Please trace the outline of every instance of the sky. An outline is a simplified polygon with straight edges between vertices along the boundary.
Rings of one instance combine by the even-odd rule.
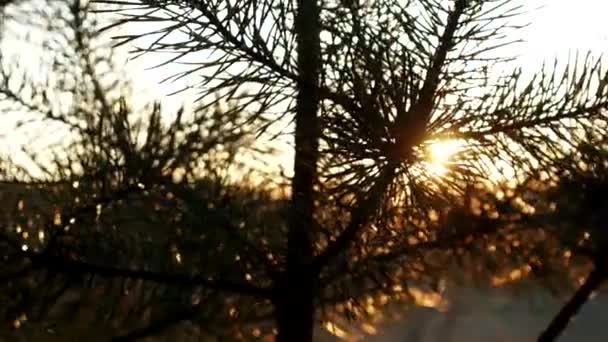
[[[608,52],[608,26],[605,21],[605,16],[608,11],[608,1],[602,0],[528,0],[527,5],[534,10],[526,14],[523,20],[531,24],[519,33],[526,42],[505,52],[520,55],[516,63],[531,71],[538,67],[545,60],[551,60],[556,56],[566,56],[570,50]],[[137,85],[154,96],[162,98],[171,108],[177,108],[183,101],[187,102],[193,98],[193,92],[187,92],[171,96],[167,95],[181,88],[185,83],[171,83],[157,84],[180,68],[172,65],[153,70],[144,70],[158,63],[161,56],[150,54],[131,62],[131,67],[135,76]],[[192,83],[195,79],[191,78],[188,82]]]
[[[532,71],[539,66],[543,59],[552,59],[556,56],[566,56],[569,50],[578,49],[583,51],[590,50],[598,52],[608,52],[608,27],[605,23],[605,13],[608,13],[608,0],[513,0],[524,1],[531,11],[522,18],[524,22],[530,22],[529,26],[523,29],[519,34],[526,42],[510,48],[506,53],[512,53],[521,55],[516,63]],[[159,84],[164,79],[184,68],[174,64],[150,70],[148,69],[165,60],[166,56],[155,54],[147,54],[126,63],[126,67],[132,74],[137,92],[143,96],[162,99],[167,106],[175,109],[185,102],[191,102],[195,95],[195,91],[183,92],[172,96],[168,95],[183,87],[187,83],[194,84],[196,80],[194,76],[180,82],[174,83],[167,82]],[[4,52],[12,49],[3,47]]]
[[[574,50],[602,53],[608,52],[608,25],[605,25],[604,16],[608,11],[608,0],[513,0],[524,1],[531,11],[520,19],[524,22],[529,22],[529,25],[517,34],[526,42],[509,48],[504,53],[519,55],[513,66],[522,66],[525,72],[535,72],[544,60],[552,60],[556,57],[565,57]],[[197,95],[195,90],[186,91],[173,95],[169,95],[189,84],[194,85],[197,81],[195,74],[178,82],[172,82],[159,83],[164,79],[184,69],[184,67],[174,64],[170,64],[159,68],[148,69],[166,60],[166,56],[150,53],[136,59],[129,60],[125,67],[131,74],[138,100],[147,101],[154,99],[161,100],[166,110],[174,113],[181,105],[191,103]],[[281,163],[288,173],[291,169],[290,158],[281,158]],[[283,154],[287,156],[292,152],[285,148]],[[0,123],[6,123],[5,118],[0,117]],[[10,125],[1,124],[6,128]],[[35,65],[34,59],[31,65]],[[7,51],[7,47],[2,50]]]
[[[568,54],[577,51],[593,51],[598,54],[608,52],[608,25],[605,24],[604,17],[608,10],[608,0],[526,0],[526,7],[531,10],[516,20],[530,24],[517,33],[525,42],[509,47],[504,53],[518,56],[513,66],[522,66],[524,73],[535,73],[545,60],[552,61],[556,58],[567,58]],[[170,96],[166,95],[184,87],[186,81],[191,83],[197,79],[193,76],[181,82],[158,84],[161,80],[181,69],[175,65],[170,65],[154,70],[145,70],[145,68],[158,64],[160,56],[152,54],[148,54],[132,62],[137,86],[141,86],[149,94],[157,98],[162,98],[166,108],[175,109],[183,103],[188,102],[195,98],[195,91],[185,92]],[[291,148],[281,148],[281,152],[277,163],[284,167],[287,175],[291,174],[292,165]],[[442,165],[436,165],[441,170]]]

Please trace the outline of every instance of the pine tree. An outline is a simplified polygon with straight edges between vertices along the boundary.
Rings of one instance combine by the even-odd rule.
[[[451,257],[471,240],[484,242],[487,235],[496,234],[502,218],[483,212],[469,225],[470,215],[460,216],[450,208],[471,206],[469,194],[481,183],[498,182],[504,165],[513,181],[522,181],[553,166],[580,143],[604,134],[608,102],[607,77],[601,59],[589,55],[545,65],[529,74],[520,69],[509,71],[512,58],[501,56],[517,40],[514,19],[524,9],[510,0],[414,0],[328,1],[210,0],[121,1],[99,0],[97,10],[121,14],[108,29],[130,22],[147,22],[158,26],[154,31],[117,36],[118,44],[130,44],[145,36],[153,38],[152,45],[134,49],[138,52],[174,52],[169,64],[197,53],[202,56],[190,70],[176,77],[200,77],[200,110],[230,102],[234,104],[211,121],[241,113],[251,122],[260,122],[259,137],[277,130],[277,123],[291,122],[290,128],[278,133],[290,136],[293,143],[293,174],[288,178],[289,196],[277,214],[254,221],[222,226],[214,230],[215,253],[200,252],[194,257],[198,265],[210,266],[185,277],[117,267],[99,267],[81,260],[58,259],[57,264],[73,266],[70,271],[112,277],[177,282],[225,293],[238,293],[251,301],[236,307],[232,298],[223,309],[231,316],[246,309],[273,316],[277,341],[312,341],[317,322],[329,323],[335,313],[358,318],[373,310],[366,308],[389,300],[407,299],[410,284],[435,288]],[[460,146],[439,171],[432,166],[431,150],[450,142]],[[185,314],[167,322],[194,320],[202,314],[200,306],[184,304]],[[174,192],[183,203],[197,204],[190,191]],[[251,265],[238,272],[230,272],[235,265]],[[250,333],[259,337],[263,323]],[[139,152],[130,155],[129,161],[140,159]],[[527,212],[522,204],[516,217]]]

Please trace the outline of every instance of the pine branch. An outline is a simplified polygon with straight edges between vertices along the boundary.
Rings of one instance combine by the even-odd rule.
[[[431,68],[427,74],[422,87],[420,95],[417,100],[408,111],[399,113],[393,126],[396,138],[396,150],[394,157],[407,160],[410,151],[426,133],[426,126],[433,110],[433,100],[437,90],[441,70],[445,64],[448,51],[453,48],[454,34],[458,26],[459,19],[463,13],[466,6],[467,0],[456,0],[454,9],[450,12],[445,30],[441,38],[440,43],[431,62]],[[351,221],[347,227],[314,261],[314,268],[317,273],[333,258],[349,248],[365,225],[369,222],[380,206],[385,195],[396,174],[396,162],[391,160],[383,168],[373,186],[365,198],[361,198],[351,212]]]
[[[602,267],[595,266],[585,281],[566,304],[562,307],[557,315],[553,319],[545,330],[541,334],[537,340],[539,342],[553,342],[562,334],[571,320],[578,312],[587,301],[592,292],[599,288],[602,283],[608,278],[608,270]]]
[[[56,250],[59,246],[59,238],[65,235],[65,229],[58,230],[48,225],[48,231],[55,231],[42,252],[22,249],[22,244],[15,240],[5,233],[0,233],[0,240],[6,243],[22,256],[30,260],[33,268],[39,269],[44,268],[70,274],[94,274],[104,277],[112,277],[142,279],[160,283],[173,284],[198,285],[222,291],[241,293],[264,298],[269,298],[271,292],[246,283],[218,280],[210,280],[204,275],[177,275],[147,271],[116,268],[99,265],[80,260],[69,259],[56,255]],[[124,198],[130,194],[143,190],[138,186],[132,186],[99,199],[92,204],[81,206],[74,209],[67,215],[68,219],[78,218],[87,213],[95,211],[99,204],[105,205]]]
[[[66,274],[77,275],[93,274],[105,278],[125,278],[138,279],[165,284],[196,286],[202,286],[211,289],[231,293],[237,293],[265,299],[271,298],[271,291],[264,288],[259,288],[244,281],[242,282],[225,279],[214,279],[208,276],[200,274],[195,275],[164,273],[152,271],[120,268],[91,263],[82,260],[55,255],[54,251],[46,250],[43,252],[38,252],[29,250],[23,251],[20,244],[12,239],[4,233],[0,233],[0,240],[8,243],[12,248],[18,248],[16,252],[20,255],[30,260],[33,268],[50,270]]]

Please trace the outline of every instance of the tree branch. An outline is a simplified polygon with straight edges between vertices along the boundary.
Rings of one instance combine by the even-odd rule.
[[[246,282],[238,282],[226,280],[212,280],[202,275],[187,275],[160,273],[149,271],[123,269],[98,265],[79,260],[67,259],[54,254],[60,236],[64,234],[64,230],[50,229],[50,231],[56,231],[51,237],[43,252],[36,252],[29,249],[23,251],[22,244],[3,232],[0,233],[0,241],[7,243],[10,247],[32,262],[31,268],[39,269],[44,268],[66,273],[84,274],[89,273],[104,277],[133,278],[168,284],[177,284],[198,285],[217,290],[244,294],[262,298],[271,298],[270,290],[259,288]],[[74,209],[66,216],[70,218],[76,218],[88,212],[95,211],[99,204],[106,205],[111,202],[121,199],[134,192],[142,191],[141,187],[133,185],[114,192],[110,196],[105,196],[91,204],[82,206]]]
[[[386,193],[386,190],[392,182],[396,172],[396,166],[393,164],[388,164],[384,169],[370,190],[367,198],[361,200],[352,211],[352,218],[349,224],[333,243],[330,243],[326,249],[316,257],[313,264],[313,268],[315,272],[319,273],[323,267],[327,265],[331,259],[348,249],[350,245],[354,240],[360,231],[375,213]]]
[[[573,296],[560,310],[550,323],[548,327],[542,332],[537,341],[540,342],[551,342],[556,340],[566,328],[570,321],[577,313],[587,301],[592,292],[596,290],[608,277],[608,270],[604,267],[598,266],[597,264],[580,288],[576,292]]]
[[[369,265],[384,265],[389,262],[397,260],[400,258],[406,257],[432,250],[443,250],[455,247],[470,238],[476,239],[485,235],[497,233],[499,229],[508,223],[513,223],[508,221],[496,219],[497,220],[483,219],[474,228],[458,230],[458,231],[434,240],[422,242],[414,245],[402,245],[398,244],[390,251],[386,253],[375,255],[365,258],[355,265],[339,271],[332,272],[319,283],[321,287],[328,285],[342,275],[352,272],[351,270],[367,270]],[[474,216],[469,219],[474,219]]]
[[[416,145],[426,134],[426,127],[431,117],[434,101],[439,83],[442,70],[445,66],[448,52],[454,48],[454,36],[459,25],[459,21],[466,7],[468,0],[455,0],[454,8],[448,15],[446,26],[442,35],[439,40],[439,44],[430,63],[430,68],[427,73],[417,99],[407,112],[401,110],[397,116],[393,127],[393,131],[398,139],[397,146],[401,153],[408,153],[412,146]]]
[[[505,125],[496,125],[485,130],[474,132],[456,132],[450,133],[450,138],[473,140],[480,140],[489,136],[503,133],[507,133],[517,131],[528,128],[548,125],[567,119],[575,119],[586,113],[601,113],[602,110],[608,110],[608,102],[602,102],[592,106],[579,108],[569,111],[549,116],[536,118],[531,120],[530,119]]]
[[[393,130],[397,139],[397,155],[393,156],[401,159],[422,136],[426,135],[426,125],[431,115],[433,108],[433,100],[438,87],[441,70],[444,66],[447,54],[453,47],[454,34],[458,26],[459,20],[465,9],[468,0],[457,0],[453,11],[449,14],[445,30],[431,62],[431,68],[425,78],[419,97],[407,112],[400,110],[393,126]],[[378,209],[386,191],[395,177],[397,165],[394,161],[390,161],[383,168],[368,195],[364,200],[358,202],[357,206],[351,212],[352,219],[347,227],[334,242],[329,245],[314,261],[314,271],[319,272],[334,257],[349,248],[358,234],[368,222]]]
[[[20,243],[11,238],[6,234],[0,232],[0,240],[9,244],[17,253],[25,258],[29,259],[32,263],[31,267],[37,269],[47,269],[68,274],[94,274],[101,277],[112,278],[129,278],[145,280],[159,283],[168,284],[201,286],[220,291],[238,293],[266,299],[271,298],[271,291],[268,289],[260,288],[248,283],[222,279],[214,280],[210,277],[199,274],[195,275],[162,273],[153,271],[125,269],[95,264],[76,259],[69,259],[53,254],[54,251],[47,249],[42,252],[38,252],[27,249],[23,250]]]
[[[159,283],[181,285],[202,286],[211,289],[221,291],[243,294],[266,299],[270,298],[271,294],[270,290],[264,288],[260,288],[248,283],[222,279],[215,280],[210,277],[199,274],[194,275],[165,273],[142,270],[125,269],[95,264],[80,260],[69,259],[44,253],[27,253],[23,252],[24,256],[30,259],[36,267],[49,269],[59,272],[70,274],[94,274],[101,277],[110,278],[126,278],[139,279]]]

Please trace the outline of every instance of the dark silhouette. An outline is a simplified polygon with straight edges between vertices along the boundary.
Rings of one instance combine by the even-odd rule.
[[[555,341],[566,328],[570,321],[578,312],[594,291],[598,290],[608,277],[607,261],[608,235],[606,228],[606,213],[608,182],[607,156],[605,137],[592,137],[589,142],[581,144],[572,155],[568,156],[568,162],[564,165],[576,165],[576,167],[565,169],[561,165],[557,167],[561,175],[556,191],[548,197],[558,203],[552,227],[575,254],[588,258],[592,265],[592,270],[571,298],[565,304],[538,339],[539,342]]]

